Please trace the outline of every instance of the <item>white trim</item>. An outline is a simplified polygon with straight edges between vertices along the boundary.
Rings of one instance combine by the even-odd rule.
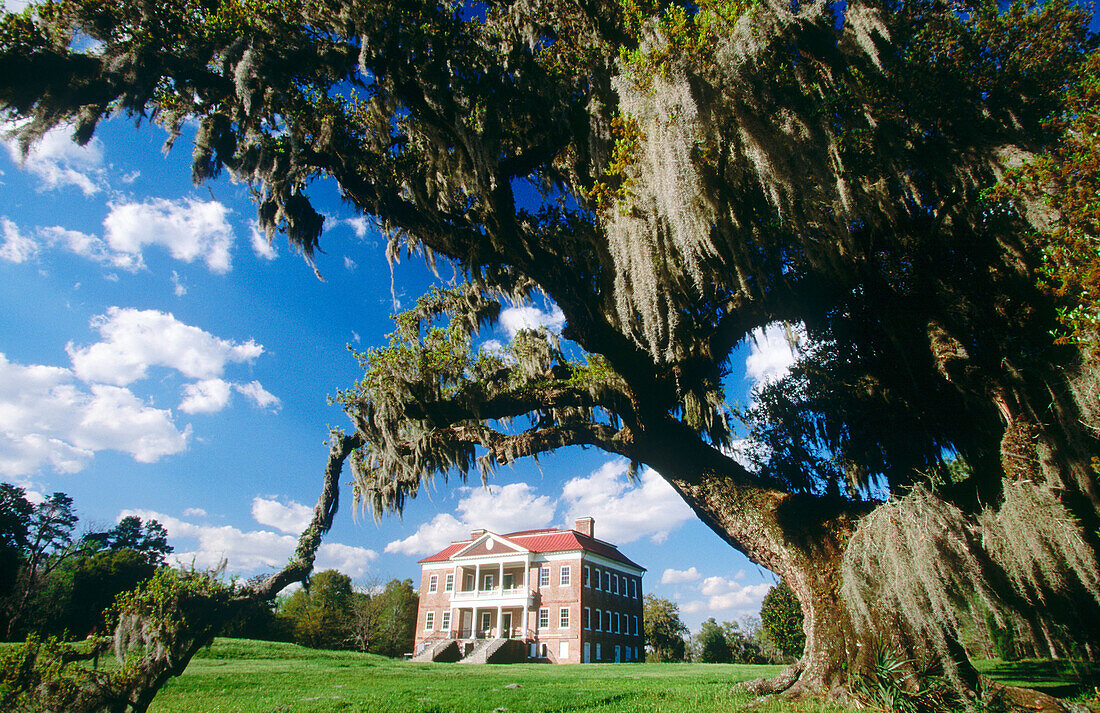
[[[585,561],[594,563],[611,570],[616,570],[641,576],[647,571],[643,568],[629,565],[620,561],[609,558],[589,551],[585,551],[584,556]]]

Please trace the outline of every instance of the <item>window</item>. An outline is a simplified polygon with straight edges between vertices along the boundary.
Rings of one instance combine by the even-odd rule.
[[[612,578],[612,585],[611,589],[614,594],[619,594],[619,576],[613,573]]]
[[[550,567],[541,567],[540,570],[540,582],[539,580],[540,587],[546,587],[550,585]]]
[[[492,619],[492,612],[488,611],[482,613],[481,631],[488,633],[491,629]]]
[[[595,569],[594,573],[595,577],[595,587],[597,590],[601,590],[601,573],[599,569]]]
[[[549,628],[549,608],[540,608],[538,616],[538,628],[542,629]]]
[[[571,568],[567,565],[562,565],[560,572],[560,585],[565,586],[569,585],[571,582]]]
[[[570,626],[570,612],[569,608],[564,607],[559,609],[559,629],[568,629]]]
[[[450,619],[451,611],[444,611],[441,616],[441,631],[450,631]]]
[[[494,585],[494,575],[490,573],[484,575],[483,580],[483,590],[489,590],[493,589]]]
[[[601,658],[601,645],[600,643],[596,643],[596,655],[595,657],[598,662]]]
[[[583,583],[585,587],[590,587],[591,583],[590,578],[591,573],[590,572],[590,568],[587,564],[584,567],[584,576]]]
[[[444,591],[449,592],[453,591],[454,587],[454,573],[446,574],[445,582]]]
[[[428,593],[434,593],[437,591],[438,575],[431,575],[429,578]]]
[[[425,630],[434,630],[434,612],[428,611],[425,616]]]
[[[474,580],[474,574],[467,574],[465,578],[465,582],[464,591],[471,591],[475,589]]]
[[[585,607],[584,612],[585,610],[585,630],[591,630],[591,611],[590,607]]]
[[[632,578],[631,577],[630,582],[631,598],[637,598],[637,580]]]
[[[621,633],[620,624],[620,616],[617,612],[613,614],[614,622],[614,633]]]
[[[604,572],[604,591],[611,592],[611,574],[608,572]]]
[[[597,609],[595,611],[595,631],[602,631],[602,614],[601,610]]]
[[[635,614],[633,617],[633,634],[638,637],[639,634],[639,625],[638,618]]]

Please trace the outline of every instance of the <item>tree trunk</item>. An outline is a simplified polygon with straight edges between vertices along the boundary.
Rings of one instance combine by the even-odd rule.
[[[700,478],[678,477],[672,469],[660,471],[699,516],[717,534],[752,560],[783,578],[799,601],[804,615],[805,648],[802,658],[773,679],[753,681],[745,687],[758,693],[821,694],[846,700],[851,674],[866,658],[851,615],[840,596],[843,545],[854,531],[860,513],[859,503],[785,493],[760,486],[747,487],[736,479],[712,473]]]

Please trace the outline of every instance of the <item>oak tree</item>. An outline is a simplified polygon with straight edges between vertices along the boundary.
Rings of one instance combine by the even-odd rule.
[[[711,529],[789,584],[804,609],[806,644],[801,660],[758,690],[839,690],[881,637],[943,658],[957,687],[974,692],[980,684],[958,647],[953,592],[964,585],[1005,613],[1067,600],[1091,613],[1099,600],[1095,413],[1078,381],[1092,374],[1076,348],[1052,340],[1060,297],[1038,289],[1035,226],[1047,212],[1029,197],[992,204],[985,190],[1058,138],[1041,120],[1063,108],[1092,47],[1086,12],[1062,0],[1031,6],[913,0],[785,3],[772,0],[524,0],[477,3],[408,0],[166,0],[162,2],[61,0],[2,17],[0,103],[21,120],[16,132],[28,146],[50,128],[67,123],[84,143],[105,116],[151,117],[177,136],[186,121],[197,122],[192,176],[200,182],[226,171],[254,189],[260,224],[271,236],[280,230],[311,260],[324,222],[307,197],[312,181],[331,176],[349,202],[378,221],[390,236],[389,255],[416,250],[456,261],[469,283],[429,294],[399,320],[391,346],[361,354],[365,377],[339,397],[355,428],[332,452],[328,473],[350,452],[357,494],[378,513],[398,508],[428,480],[575,445],[595,446],[658,470]],[[801,326],[845,368],[809,410],[830,458],[808,451],[803,472],[746,469],[729,450],[736,434],[722,388],[734,348],[753,330],[779,321]],[[497,315],[502,299],[551,298],[566,316],[565,350],[547,333],[522,332],[502,354],[477,349],[476,328]],[[947,489],[925,484],[948,452],[964,455],[971,474]],[[1065,606],[1045,606],[1035,636],[1064,624]],[[1095,647],[1099,617],[1084,615],[1081,641]],[[916,576],[890,579],[910,561]]]

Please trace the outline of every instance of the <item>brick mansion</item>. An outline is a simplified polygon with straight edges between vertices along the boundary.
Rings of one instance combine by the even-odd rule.
[[[414,661],[504,662],[539,661],[554,663],[629,662],[644,660],[644,637],[642,629],[642,579],[645,569],[622,554],[616,546],[595,538],[593,518],[578,519],[573,530],[551,528],[499,534],[481,530],[420,561],[422,568]]]

